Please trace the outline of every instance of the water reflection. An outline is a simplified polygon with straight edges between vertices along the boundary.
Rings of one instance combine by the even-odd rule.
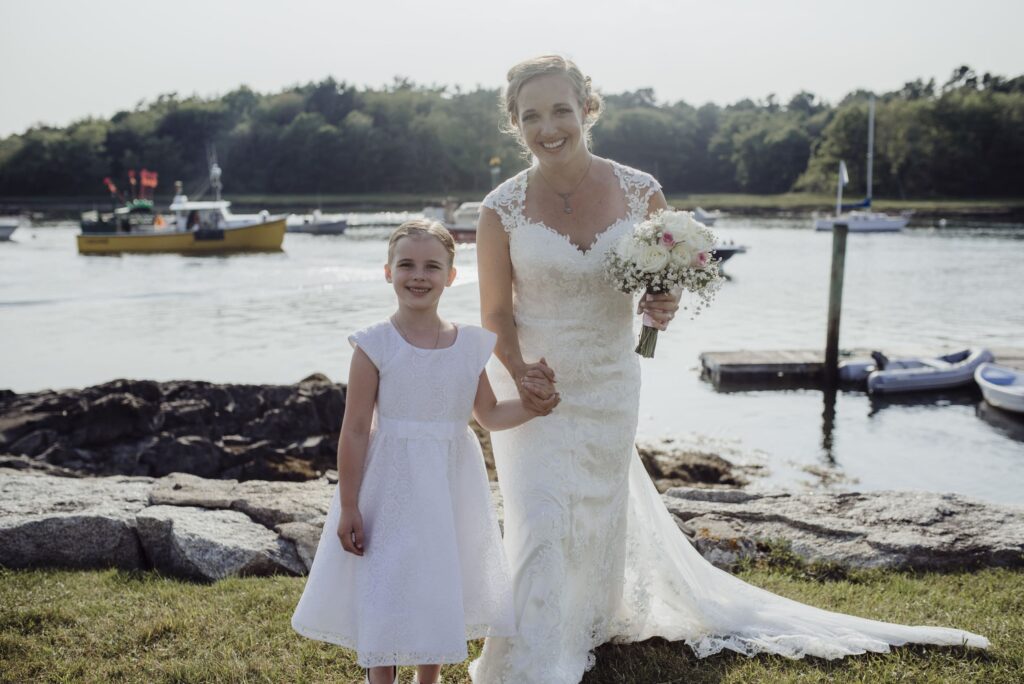
[[[870,407],[868,418],[873,417],[885,410],[893,407],[918,408],[923,410],[936,409],[952,406],[970,406],[978,404],[982,398],[981,393],[977,386],[973,384],[967,387],[940,391],[892,394],[888,395],[868,395]]]
[[[993,406],[982,400],[976,407],[975,414],[984,422],[991,426],[999,433],[1019,442],[1024,442],[1024,417],[1003,410]]]
[[[834,446],[834,434],[836,418],[836,405],[838,390],[836,386],[828,386],[823,391],[822,434],[821,446],[826,463],[830,466],[836,466],[836,458],[833,450]]]

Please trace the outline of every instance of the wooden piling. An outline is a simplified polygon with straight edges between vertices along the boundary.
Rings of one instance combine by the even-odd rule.
[[[841,306],[848,227],[847,223],[833,223],[833,243],[829,295],[829,303],[825,354],[824,379],[826,386],[835,387],[838,382],[838,347],[841,312]]]

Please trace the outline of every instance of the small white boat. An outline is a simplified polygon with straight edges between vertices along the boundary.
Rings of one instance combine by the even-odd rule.
[[[286,217],[286,230],[290,233],[303,233],[321,235],[342,235],[348,227],[348,220],[342,215],[333,215],[323,214],[317,209],[310,214],[291,214]]]
[[[708,227],[713,226],[718,219],[722,216],[721,212],[717,210],[709,212],[698,206],[693,212],[694,218],[699,222]]]
[[[6,241],[10,239],[15,230],[21,227],[27,227],[28,221],[24,217],[18,216],[0,216],[0,241]]]
[[[998,408],[1017,413],[1024,413],[1024,372],[1011,368],[990,363],[983,363],[975,370],[974,378],[981,389],[985,401]]]
[[[922,357],[906,359],[890,360],[879,354],[875,359],[882,367],[869,373],[867,380],[867,391],[873,394],[946,389],[970,384],[973,380],[975,370],[982,364],[993,360],[992,352],[983,348],[970,348],[965,350],[933,358]]]
[[[424,207],[423,216],[441,222],[452,234],[456,241],[466,243],[475,242],[477,228],[482,202],[475,201],[471,202],[464,202],[455,208],[450,204],[445,207]]]

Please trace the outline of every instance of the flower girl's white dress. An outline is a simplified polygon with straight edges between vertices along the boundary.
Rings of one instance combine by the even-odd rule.
[[[361,667],[462,662],[467,656],[466,639],[515,634],[511,586],[479,442],[468,425],[479,377],[493,349],[495,334],[477,327],[460,325],[453,345],[439,349],[423,349],[410,345],[387,320],[353,334],[349,342],[363,350],[379,370],[379,389],[359,500],[365,535],[365,556],[359,557],[344,551],[336,532],[341,512],[339,492],[336,487],[307,583],[292,618],[293,629],[305,636],[357,650]]]

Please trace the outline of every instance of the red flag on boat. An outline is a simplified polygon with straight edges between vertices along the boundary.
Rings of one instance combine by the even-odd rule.
[[[103,180],[108,190],[112,194],[117,194],[117,188],[116,186],[109,177],[105,177]]]

